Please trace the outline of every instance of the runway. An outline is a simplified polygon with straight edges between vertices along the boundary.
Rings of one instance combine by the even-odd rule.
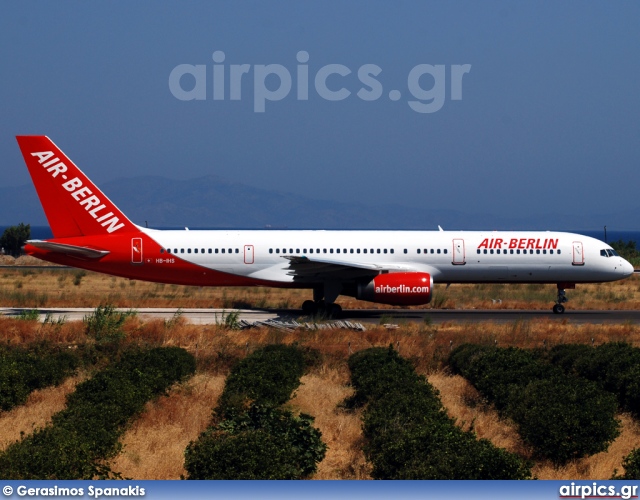
[[[343,311],[342,320],[353,321],[365,324],[372,324],[406,322],[422,322],[426,321],[436,324],[451,322],[460,324],[482,322],[509,323],[509,322],[545,319],[558,322],[566,322],[574,324],[640,324],[640,310],[611,310],[607,311],[587,310],[568,310],[560,316],[545,310],[431,310],[373,309],[352,309]],[[178,315],[193,324],[223,324],[229,313],[237,311],[239,320],[250,322],[265,321],[272,319],[287,320],[305,317],[299,309],[277,309],[259,310],[149,308],[136,309],[138,316],[145,320],[156,319],[169,320]],[[44,321],[47,317],[54,322],[63,317],[65,321],[81,321],[84,317],[93,314],[94,308],[38,308],[39,320]],[[0,315],[18,317],[23,311],[31,311],[31,308],[0,308]],[[119,309],[125,311],[129,309]]]

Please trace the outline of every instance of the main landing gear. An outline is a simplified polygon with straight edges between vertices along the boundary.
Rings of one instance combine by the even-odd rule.
[[[323,299],[316,302],[310,300],[306,300],[302,305],[302,310],[305,315],[313,316],[317,314],[323,315],[332,318],[336,318],[340,316],[342,312],[342,309],[340,305],[333,303],[328,305]]]
[[[313,289],[313,300],[307,300],[302,305],[302,310],[304,314],[314,316],[318,314],[330,318],[338,318],[342,313],[342,308],[334,302],[342,290],[342,283],[328,282],[321,287],[317,287]]]
[[[558,283],[557,285],[558,291],[557,298],[552,310],[554,314],[561,314],[565,312],[565,308],[563,304],[569,300],[566,296],[565,288],[575,288],[575,284]]]

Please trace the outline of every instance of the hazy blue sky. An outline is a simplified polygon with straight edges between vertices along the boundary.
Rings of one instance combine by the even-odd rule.
[[[367,1],[203,2],[4,2],[0,22],[0,176],[6,186],[30,182],[14,137],[18,134],[47,134],[96,182],[151,173],[179,179],[214,174],[260,187],[307,194],[320,198],[523,215],[564,211],[572,214],[606,212],[640,206],[640,2],[377,2]],[[168,83],[173,69],[184,64],[205,66],[205,100],[179,100]],[[292,76],[290,93],[276,74],[266,77],[266,88],[286,94],[281,100],[265,102],[265,112],[256,112],[265,65],[278,65]],[[213,52],[224,52],[225,90],[214,101]],[[298,83],[298,65],[308,72],[308,100],[299,99]],[[231,65],[249,64],[240,87],[230,84]],[[453,70],[471,65],[458,90],[451,88]],[[328,65],[344,65],[350,75],[329,74],[323,87],[323,68]],[[375,65],[383,71],[362,80],[357,73],[363,65]],[[197,79],[187,74],[178,83],[188,97]],[[350,94],[342,100],[326,100],[324,88],[333,93],[343,88]],[[423,64],[443,69],[444,78],[420,73]],[[431,113],[416,112],[408,103],[416,100],[431,105]],[[308,52],[308,63],[296,60],[300,51]],[[436,99],[417,93],[432,89]],[[240,100],[231,100],[230,93],[240,92]],[[315,83],[320,72],[320,91]]]

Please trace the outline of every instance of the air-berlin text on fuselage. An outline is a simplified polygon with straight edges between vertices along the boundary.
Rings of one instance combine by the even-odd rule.
[[[557,249],[558,245],[558,238],[513,238],[509,239],[493,238],[485,238],[478,247],[478,249]]]
[[[88,187],[84,186],[82,181],[78,177],[68,180],[68,176],[64,174],[68,169],[66,165],[56,157],[54,157],[54,153],[50,151],[30,153],[33,156],[37,156],[41,165],[55,178],[60,174],[65,182],[61,185],[66,191],[70,192],[72,197],[95,219],[106,229],[108,233],[112,233],[126,225],[123,223],[119,223],[119,218],[111,212],[100,214],[106,207],[101,201]]]

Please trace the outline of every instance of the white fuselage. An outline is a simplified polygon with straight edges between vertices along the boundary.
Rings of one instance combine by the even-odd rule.
[[[578,234],[559,232],[508,231],[334,231],[312,230],[205,230],[161,231],[140,228],[166,249],[166,259],[171,255],[205,268],[262,281],[289,283],[294,281],[289,268],[289,257],[307,257],[311,260],[357,267],[362,265],[379,266],[381,270],[430,273],[435,283],[580,283],[614,281],[631,275],[634,269],[627,261],[611,252],[610,246],[596,239]]]

